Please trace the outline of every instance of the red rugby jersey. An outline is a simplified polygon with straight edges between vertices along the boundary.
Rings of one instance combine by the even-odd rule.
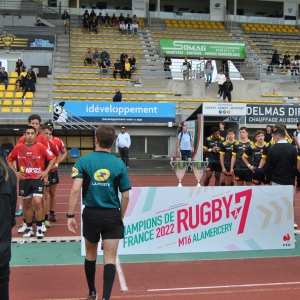
[[[47,147],[48,149],[48,142],[47,138],[42,135],[43,134],[39,134],[35,137],[34,141],[37,143],[40,143]],[[25,136],[23,136],[19,139],[18,143],[25,143]]]
[[[63,151],[65,148],[65,146],[63,142],[60,138],[54,137],[53,137],[51,141],[55,143],[60,151]]]
[[[37,175],[41,172],[45,170],[45,160],[51,160],[55,157],[53,153],[42,144],[40,143],[36,143],[31,145],[27,145],[23,143],[20,143],[15,146],[13,150],[10,154],[7,159],[8,161],[12,162],[16,160],[17,164],[18,171],[25,174],[25,179],[37,179]]]

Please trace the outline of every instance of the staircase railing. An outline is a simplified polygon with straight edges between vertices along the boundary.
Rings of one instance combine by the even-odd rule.
[[[61,126],[66,129],[71,129],[90,130],[96,130],[97,127],[87,122],[83,119],[76,115],[75,114],[59,105],[53,104],[54,110],[53,108],[53,113],[52,120],[57,124]],[[68,122],[67,122],[60,120],[60,118],[57,114],[57,110],[62,111],[68,115]],[[59,106],[59,110],[55,109]]]

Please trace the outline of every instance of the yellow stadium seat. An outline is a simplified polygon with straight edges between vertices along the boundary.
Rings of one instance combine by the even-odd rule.
[[[9,85],[15,85],[17,79],[15,78],[10,78],[9,81]]]
[[[12,110],[13,113],[20,113],[21,111],[21,107],[13,107]]]
[[[24,100],[24,102],[23,106],[30,107],[33,105],[33,101],[31,100]]]
[[[26,98],[29,99],[33,99],[34,95],[32,92],[26,92]]]
[[[32,109],[31,111],[31,107],[23,107],[23,112],[26,113],[31,113]]]
[[[11,106],[12,104],[12,100],[3,100],[3,101],[2,105],[5,106]]]
[[[4,91],[5,89],[5,85],[3,84],[4,85],[0,85],[0,91]]]
[[[18,73],[16,72],[12,72],[10,76],[12,78],[18,78]]]
[[[22,100],[14,100],[13,105],[15,107],[22,106]]]
[[[27,72],[22,72],[19,74],[25,77],[27,74]]]
[[[4,98],[9,98],[9,99],[13,98],[13,92],[6,92],[4,96]]]
[[[14,91],[15,90],[15,86],[13,85],[8,85],[7,91]]]
[[[2,107],[1,112],[4,113],[10,113],[10,107]]]

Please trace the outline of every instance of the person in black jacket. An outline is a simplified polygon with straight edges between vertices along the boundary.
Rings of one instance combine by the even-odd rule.
[[[118,72],[121,76],[122,79],[123,77],[123,72],[122,65],[118,59],[117,58],[116,62],[113,67],[113,75],[116,80],[116,75]]]
[[[275,131],[273,131],[273,138],[275,142],[273,146],[269,148],[268,153],[264,167],[264,172],[266,177],[271,176],[272,184],[275,185],[294,185],[297,167],[297,151],[295,147],[291,144],[286,141],[285,136],[286,138],[285,130],[281,128],[275,128]],[[255,169],[255,172],[260,171]]]
[[[37,80],[36,79],[36,74],[31,70],[33,69],[28,69],[28,71],[24,79],[25,79],[25,83],[26,81],[28,78],[28,77],[32,77],[33,82],[36,84]]]
[[[121,102],[122,100],[122,95],[120,91],[120,88],[118,87],[115,88],[116,93],[114,97],[113,98],[113,102]]]
[[[280,60],[279,55],[277,51],[278,50],[275,50],[272,56],[271,63],[270,65],[278,65],[280,64]]]
[[[231,102],[231,92],[233,89],[233,85],[229,77],[228,77],[226,81],[223,84],[223,102],[226,102],[226,97],[228,98],[228,102]]]
[[[10,268],[9,263],[11,259],[11,243],[12,235],[11,230],[16,224],[15,218],[15,214],[17,199],[17,185],[17,178],[14,172],[11,168],[5,166],[2,160],[0,160],[0,225],[0,290],[0,296],[1,300],[9,300],[9,282]]]

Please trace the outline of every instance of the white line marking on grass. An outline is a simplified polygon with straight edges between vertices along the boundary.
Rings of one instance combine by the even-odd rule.
[[[194,287],[178,288],[158,289],[152,289],[146,290],[149,292],[154,292],[171,291],[175,291],[192,290],[196,290],[213,289],[232,288],[251,287],[270,286],[289,285],[293,285],[300,284],[300,282],[280,282],[278,283],[272,283],[258,284],[254,284],[234,285],[230,285],[218,286],[214,286]]]
[[[118,274],[120,284],[122,292],[123,291],[128,291],[128,289],[125,278],[121,265],[118,255],[116,258],[116,266]]]

